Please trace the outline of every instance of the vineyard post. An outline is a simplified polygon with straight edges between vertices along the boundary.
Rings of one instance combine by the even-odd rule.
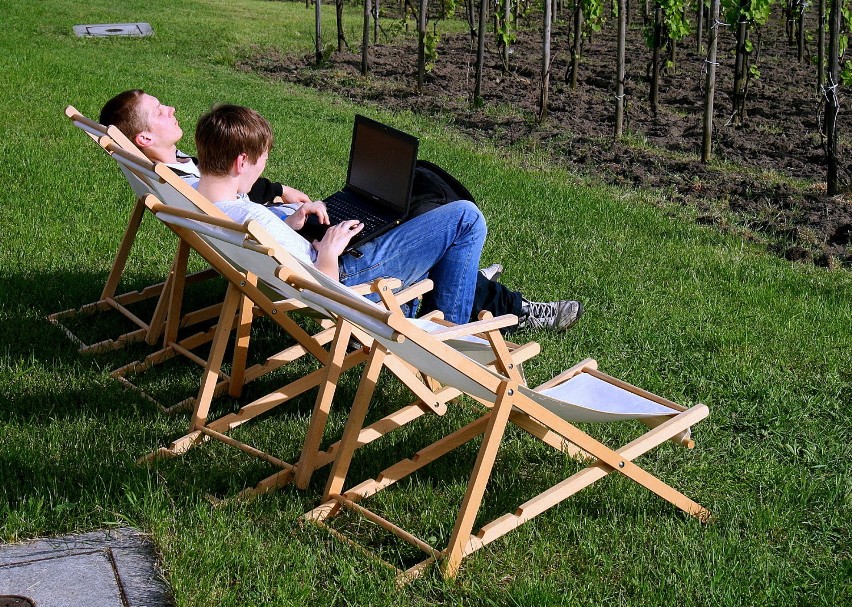
[[[504,71],[509,72],[510,47],[511,41],[510,42],[511,34],[510,34],[512,27],[511,23],[512,17],[512,5],[511,0],[504,0],[503,5],[502,17],[503,21],[503,30],[502,38],[503,42],[502,55],[502,60]],[[495,15],[498,13],[495,10]]]
[[[419,10],[417,26],[418,36],[417,67],[417,92],[421,94],[425,78],[425,46],[427,11],[427,0],[420,0],[419,5]]]
[[[477,35],[477,49],[475,75],[475,85],[473,99],[473,103],[475,107],[481,106],[483,102],[481,95],[482,74],[484,66],[485,29],[487,24],[487,20],[488,0],[480,0],[479,9],[479,25]]]
[[[652,65],[652,76],[650,96],[650,101],[652,113],[656,115],[658,110],[659,94],[660,64],[661,60],[660,55],[662,20],[661,14],[662,10],[659,6],[656,6],[654,12],[653,38]]]
[[[379,26],[379,14],[380,8],[379,4],[380,0],[374,0],[373,7],[373,43],[378,44]]]
[[[794,13],[794,8],[798,1],[799,0],[786,0],[784,11],[784,14],[786,18],[785,23],[788,42],[791,46],[794,42],[795,32],[793,15]]]
[[[582,42],[582,34],[583,14],[581,0],[575,0],[574,21],[574,26],[573,43],[571,49],[571,78],[570,87],[575,90],[577,86],[580,56]]]
[[[677,46],[679,37],[673,36],[670,22],[671,18],[670,16],[666,15],[665,22],[670,53],[670,66],[672,75],[677,73]],[[687,22],[686,7],[687,2],[684,0],[683,3],[680,16],[683,24]]]
[[[824,69],[825,71],[825,0],[819,0],[818,7],[818,28],[817,43],[818,47],[817,56],[817,92],[820,93],[825,79]]]
[[[668,37],[669,51],[669,67],[672,74],[677,74],[677,40],[672,37]]]
[[[802,63],[804,59],[805,35],[804,20],[805,8],[805,4],[803,0],[799,0],[797,7],[798,14],[797,17],[797,25],[798,29],[797,36],[797,58],[799,63]]]
[[[824,87],[824,95],[826,99],[825,124],[827,161],[828,161],[827,180],[827,195],[834,196],[838,193],[837,182],[838,173],[836,124],[839,107],[839,102],[837,90],[840,75],[839,62],[839,44],[841,21],[841,0],[831,0],[829,20],[829,36],[828,59],[829,63],[828,76],[828,81]]]
[[[343,25],[343,18],[344,0],[335,0],[336,25],[337,33],[337,42],[338,52],[343,52],[345,44],[347,47]]]
[[[550,73],[551,39],[552,9],[554,0],[544,0],[544,17],[542,43],[541,87],[540,94],[540,104],[538,121],[542,122],[546,119],[548,112],[548,100]]]
[[[720,0],[711,0],[708,18],[709,26],[708,54],[706,62],[705,104],[703,122],[703,136],[701,160],[705,164],[709,162],[711,156],[715,87],[715,75],[717,60],[718,30],[719,26],[719,6]]]
[[[697,0],[697,6],[696,17],[697,25],[696,42],[697,40],[696,54],[701,54],[702,50],[704,17],[704,0]]]
[[[370,16],[371,0],[364,0],[363,23],[362,43],[361,66],[361,75],[366,76],[369,71],[369,49],[370,27]]]
[[[323,57],[322,40],[321,15],[321,0],[315,0],[315,61],[317,66],[321,66]]]
[[[624,99],[625,63],[625,46],[627,23],[627,0],[618,0],[617,48],[616,94],[615,138],[621,138],[623,131]]]
[[[736,118],[736,123],[742,123],[745,119],[745,99],[746,65],[748,30],[748,19],[746,11],[751,0],[740,0],[738,15],[736,37],[736,52],[733,97],[733,113]]]

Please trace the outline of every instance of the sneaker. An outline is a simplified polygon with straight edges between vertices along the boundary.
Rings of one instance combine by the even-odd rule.
[[[558,331],[565,330],[572,326],[583,314],[583,306],[579,301],[567,300],[548,302],[534,302],[523,299],[523,314],[519,320],[518,329],[541,329]]]
[[[482,268],[478,271],[487,279],[493,281],[499,281],[504,269],[502,265],[497,263],[484,268]]]

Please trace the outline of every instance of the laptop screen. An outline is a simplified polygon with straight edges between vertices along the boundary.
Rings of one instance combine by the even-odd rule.
[[[361,195],[373,200],[377,200],[401,213],[407,213],[418,149],[418,138],[360,115],[356,115],[350,157],[347,185]]]

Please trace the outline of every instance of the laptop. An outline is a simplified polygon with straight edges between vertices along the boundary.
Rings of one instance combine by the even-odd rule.
[[[361,115],[356,115],[354,125],[346,183],[343,189],[324,199],[332,226],[345,220],[357,220],[364,223],[364,229],[351,240],[345,252],[359,256],[358,246],[371,240],[403,222],[409,214],[411,193],[419,144],[418,138]],[[311,216],[300,233],[308,239],[321,239],[328,227],[318,223],[315,216]]]

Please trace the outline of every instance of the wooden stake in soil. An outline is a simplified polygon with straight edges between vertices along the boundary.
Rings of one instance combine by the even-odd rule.
[[[541,80],[540,100],[539,114],[538,118],[539,122],[543,122],[547,116],[548,112],[548,101],[550,70],[551,40],[552,6],[554,0],[544,0],[544,17]]]
[[[828,165],[827,180],[827,193],[832,196],[837,194],[837,179],[838,175],[836,122],[839,109],[839,101],[837,93],[840,73],[839,66],[839,41],[841,21],[840,0],[832,0],[829,19],[829,68],[828,81],[823,89],[826,102],[825,121],[826,147]]]
[[[719,0],[711,0],[709,19],[712,23],[709,30],[709,35],[706,82],[705,87],[705,105],[703,121],[703,138],[701,160],[704,164],[709,162],[711,156],[715,85],[715,75],[717,52],[719,18]]]
[[[362,41],[361,74],[362,76],[366,76],[369,71],[369,44],[370,22],[370,16],[371,0],[364,0],[363,28]]]
[[[321,17],[321,0],[315,0],[315,61],[317,66],[320,66],[322,62],[322,40]]]
[[[652,76],[650,96],[650,103],[652,112],[655,116],[658,110],[659,96],[659,83],[661,67],[661,57],[662,19],[660,7],[656,7],[654,11],[653,46],[652,71]]]
[[[481,90],[482,75],[484,60],[485,30],[487,22],[488,0],[481,0],[479,6],[479,22],[477,36],[477,51],[476,62],[475,85],[473,100],[474,107],[478,107],[482,105]]]
[[[625,43],[627,23],[627,0],[618,0],[617,52],[616,97],[615,138],[621,138],[623,130],[624,100],[625,64]]]

